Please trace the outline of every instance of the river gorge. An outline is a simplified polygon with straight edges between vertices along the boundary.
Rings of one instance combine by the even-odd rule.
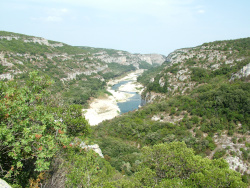
[[[119,79],[111,80],[107,83],[108,86],[107,91],[111,94],[109,95],[103,96],[95,99],[91,101],[88,109],[83,109],[84,115],[87,120],[91,126],[97,125],[98,124],[105,120],[111,119],[121,114],[138,109],[143,102],[140,95],[143,90],[143,86],[137,82],[137,77],[144,72],[140,69],[139,69]]]

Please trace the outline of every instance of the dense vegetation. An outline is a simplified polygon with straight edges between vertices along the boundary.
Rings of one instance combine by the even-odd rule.
[[[110,151],[114,155],[118,155],[126,161],[128,157],[135,162],[132,168],[129,162],[121,164],[124,168],[122,174],[130,172],[131,177],[123,176],[111,166],[113,156],[104,155],[106,160],[100,158],[94,151],[82,150],[79,146],[82,139],[85,141],[90,132],[90,127],[81,114],[81,107],[76,105],[67,106],[63,106],[51,98],[47,89],[52,83],[50,79],[38,76],[36,72],[30,73],[30,78],[23,86],[17,85],[16,81],[2,82],[0,84],[1,101],[0,112],[1,127],[0,136],[1,140],[0,144],[1,156],[0,154],[1,178],[6,180],[14,187],[39,187],[42,182],[43,187],[55,187],[59,185],[67,187],[137,187],[145,186],[154,187],[177,186],[185,186],[189,187],[198,186],[205,187],[212,184],[221,187],[246,187],[247,185],[242,182],[240,174],[232,170],[229,170],[226,162],[221,159],[212,161],[195,155],[192,149],[188,149],[184,143],[178,142],[161,144],[145,147],[141,151],[137,148],[118,141],[106,141],[112,151],[114,145],[117,153]],[[132,155],[125,155],[133,151]],[[107,148],[105,152],[110,152]]]
[[[228,130],[228,134],[232,136],[235,131],[241,134],[245,134],[250,130],[249,107],[250,105],[249,84],[243,83],[236,83],[232,85],[228,84],[219,87],[214,85],[204,85],[193,91],[190,96],[177,96],[169,100],[145,106],[144,108],[136,112],[129,113],[113,120],[110,122],[104,122],[96,128],[98,134],[97,137],[101,138],[99,143],[107,157],[111,157],[109,160],[117,170],[123,170],[123,165],[124,161],[130,163],[130,171],[135,169],[132,168],[136,162],[136,156],[140,155],[136,149],[136,145],[142,147],[146,145],[151,145],[175,141],[184,141],[188,146],[193,148],[196,153],[202,156],[210,154],[216,147],[212,138],[213,134],[223,130]],[[176,124],[165,122],[152,121],[151,117],[160,113],[163,120],[169,114],[170,121],[175,117],[183,119]],[[127,140],[132,146],[126,150],[124,149],[123,140]],[[204,137],[202,132],[209,133],[209,136]],[[243,125],[238,129],[238,121]],[[194,130],[194,137],[189,130]],[[125,153],[119,151],[128,151]]]
[[[79,75],[75,79],[68,82],[68,86],[67,90],[63,92],[63,95],[64,101],[68,102],[70,104],[77,104],[86,105],[87,101],[91,97],[98,97],[99,93],[105,90],[106,83],[96,78],[91,78],[93,77],[83,75]]]
[[[36,72],[30,73],[30,78],[24,86],[20,86],[14,81],[10,81],[6,83],[2,82],[0,84],[0,99],[1,103],[0,110],[0,116],[1,128],[0,135],[1,141],[0,146],[1,154],[0,158],[1,170],[1,177],[5,177],[9,182],[18,184],[23,186],[28,184],[29,178],[36,178],[40,172],[43,172],[49,169],[51,160],[62,148],[69,144],[69,140],[70,136],[80,136],[85,134],[89,134],[89,126],[81,114],[81,107],[73,106],[68,106],[60,107],[50,96],[47,89],[52,83],[47,77],[38,77]]]
[[[44,44],[40,45],[39,43],[35,42],[24,42],[24,40],[32,40],[33,37],[25,35],[14,33],[2,31],[0,31],[0,36],[18,37],[11,40],[4,38],[0,40],[0,48],[2,52],[10,52],[24,54],[29,53],[32,55],[39,54],[43,56],[46,53],[52,53],[50,52],[59,53],[66,53],[74,55],[79,54],[84,54],[88,52],[89,51],[79,48],[70,46],[70,45],[65,44],[64,43],[62,47],[56,47],[54,48],[50,46],[48,46]],[[54,44],[59,43],[54,41],[53,41],[49,41],[48,40],[49,44]]]
[[[99,138],[99,143],[107,160],[118,170],[123,173],[130,175],[136,173],[138,162],[138,156],[142,156],[141,149],[145,146],[153,146],[164,143],[171,143],[174,141],[183,142],[198,155],[204,157],[208,156],[211,158],[217,159],[229,156],[240,156],[248,165],[250,161],[250,151],[249,144],[246,140],[250,130],[250,94],[249,77],[236,78],[232,81],[229,81],[234,73],[238,72],[241,68],[249,63],[249,48],[245,47],[247,39],[239,39],[235,44],[230,41],[231,48],[235,48],[241,46],[241,55],[237,51],[231,55],[242,59],[231,64],[226,64],[225,61],[220,63],[220,67],[215,70],[209,69],[210,63],[205,60],[199,60],[193,56],[189,59],[184,59],[183,63],[178,63],[171,65],[168,62],[159,67],[151,69],[138,78],[140,82],[147,86],[146,93],[153,91],[167,94],[165,99],[159,100],[147,105],[135,112],[130,112],[112,120],[104,122],[95,127],[95,137]],[[184,66],[190,70],[190,83],[194,83],[195,87],[184,95],[177,89],[174,97],[168,90],[171,83],[169,79],[171,75],[176,75],[179,70],[179,66]],[[240,150],[241,154],[236,155],[235,151],[228,146],[226,149],[218,149],[213,136],[219,137],[223,134],[227,134],[234,144],[240,143],[244,145]],[[162,87],[159,82],[160,80],[164,80],[166,84]],[[188,85],[189,81],[185,80],[184,85]],[[159,117],[158,121],[154,121],[154,117]],[[243,176],[245,181],[247,182],[247,176]],[[217,44],[211,43],[209,47]],[[238,44],[239,41],[244,44]]]
[[[118,77],[124,74],[124,72],[127,72],[132,71],[137,69],[132,65],[126,66],[127,65],[122,65],[115,63],[109,63],[108,66],[109,69],[112,70],[112,71],[104,73],[101,72],[99,73],[102,77],[103,75],[103,78],[107,80],[113,78]]]

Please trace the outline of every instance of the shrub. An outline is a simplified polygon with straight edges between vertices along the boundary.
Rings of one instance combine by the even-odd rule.
[[[226,154],[226,150],[222,149],[218,150],[217,150],[213,156],[213,159],[218,159],[222,157]]]

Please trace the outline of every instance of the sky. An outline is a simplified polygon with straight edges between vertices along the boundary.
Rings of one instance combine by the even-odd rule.
[[[75,46],[86,46],[108,48],[127,51],[133,53],[157,53],[167,55],[178,48],[192,47],[200,45],[206,42],[210,42],[218,40],[225,40],[250,37],[250,0],[146,0],[1,0],[0,5],[1,9],[0,14],[0,30],[41,37]]]

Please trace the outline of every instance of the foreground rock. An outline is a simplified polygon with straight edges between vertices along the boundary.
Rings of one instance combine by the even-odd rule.
[[[87,145],[83,142],[81,142],[80,147],[84,149],[90,150],[91,149],[95,152],[101,157],[104,158],[104,157],[100,148],[98,144],[91,145]]]
[[[1,179],[0,180],[0,188],[11,188],[11,186],[5,181]]]

